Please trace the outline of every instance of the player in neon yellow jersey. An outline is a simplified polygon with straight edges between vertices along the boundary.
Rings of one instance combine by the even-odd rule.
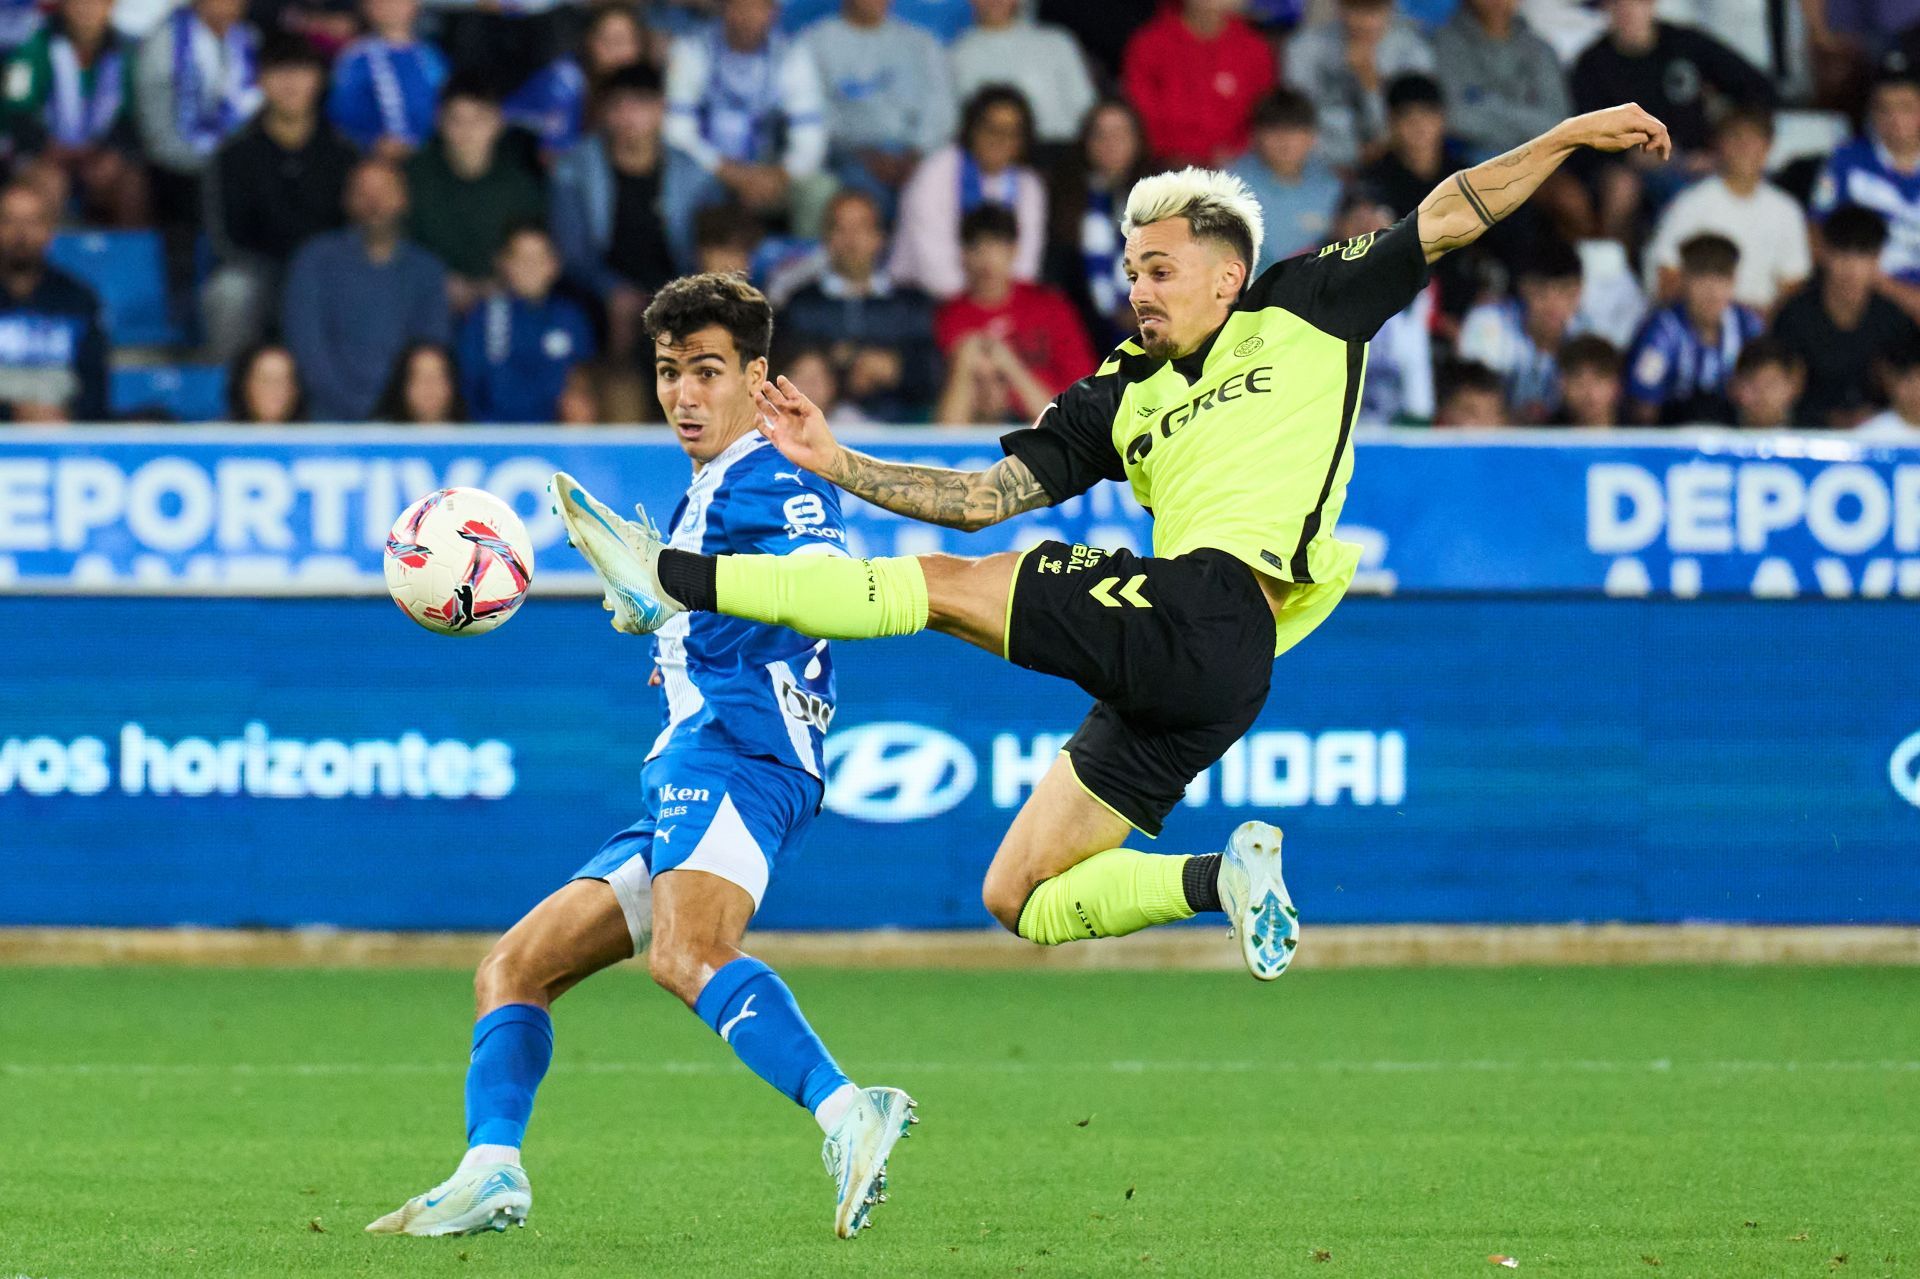
[[[1361,396],[1368,339],[1424,287],[1432,261],[1472,242],[1518,207],[1576,150],[1671,152],[1666,127],[1634,104],[1574,117],[1517,149],[1448,178],[1396,226],[1254,271],[1262,214],[1248,189],[1232,175],[1195,168],[1145,179],[1131,191],[1122,228],[1139,334],[1052,403],[1034,426],[1005,436],[1003,461],[976,473],[881,461],[840,446],[817,408],[783,378],[760,391],[764,432],[790,461],[889,511],[970,530],[1076,496],[1102,480],[1126,481],[1155,518],[1153,556],[1048,542],[1021,553],[844,560],[693,554],[667,549],[643,526],[620,520],[563,474],[552,490],[574,540],[605,581],[616,628],[645,634],[681,610],[720,611],[838,640],[939,630],[1080,686],[1098,702],[1011,824],[984,879],[983,901],[1004,926],[1043,945],[1126,933],[1210,910],[1227,913],[1251,973],[1268,980],[1284,971],[1297,947],[1298,919],[1280,877],[1280,831],[1260,821],[1242,824],[1221,854],[1165,855],[1121,847],[1131,827],[1153,837],[1189,782],[1247,732],[1267,699],[1273,659],[1317,628],[1348,590],[1359,549],[1333,536],[1352,467],[1351,427]]]

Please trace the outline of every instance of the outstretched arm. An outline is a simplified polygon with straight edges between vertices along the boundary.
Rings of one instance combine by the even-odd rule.
[[[784,376],[764,384],[758,394],[762,431],[788,460],[889,511],[939,525],[971,531],[991,526],[1022,512],[1047,506],[1051,500],[1023,461],[1009,456],[983,471],[965,472],[946,468],[889,462],[843,447],[834,439],[820,410]]]
[[[1418,208],[1418,234],[1428,262],[1472,243],[1521,206],[1574,151],[1586,147],[1609,153],[1644,147],[1664,161],[1673,147],[1665,125],[1635,104],[1628,104],[1573,117],[1517,148],[1470,169],[1455,173],[1434,189]]]

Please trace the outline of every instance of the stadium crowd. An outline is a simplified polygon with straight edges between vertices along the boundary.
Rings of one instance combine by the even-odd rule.
[[[1445,259],[1427,292],[1374,341],[1362,421],[1447,426],[1719,423],[1920,433],[1920,4],[1845,0],[1001,0],[661,0],[581,6],[538,0],[229,0],[0,0],[0,420],[58,423],[166,413],[152,404],[110,404],[109,369],[180,360],[225,367],[226,415],[237,421],[625,422],[657,416],[639,322],[650,292],[682,270],[748,271],[779,309],[775,363],[842,423],[998,423],[1028,419],[1132,330],[1116,217],[1137,177],[1176,164],[1229,166],[1249,183],[1267,214],[1263,262],[1378,229],[1407,214],[1450,170],[1508,149],[1578,111],[1636,100],[1670,125],[1673,159],[1584,155],[1474,249]],[[118,236],[150,241],[166,336],[140,345],[113,330],[114,275],[89,281],[59,246]],[[1812,146],[1776,145],[1785,121]]]

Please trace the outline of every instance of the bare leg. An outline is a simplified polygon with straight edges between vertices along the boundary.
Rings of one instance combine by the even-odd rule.
[[[1021,557],[1018,553],[1008,552],[980,558],[968,558],[939,554],[918,557],[926,581],[929,610],[928,627],[959,638],[999,656],[1005,656],[1007,621],[1015,569]]]
[[[648,955],[653,980],[692,1008],[715,972],[744,955],[739,946],[755,908],[752,897],[737,884],[702,871],[672,870],[661,873],[653,882],[656,933]]]
[[[546,1008],[580,981],[633,955],[633,946],[626,920],[612,888],[603,881],[584,879],[569,882],[538,904],[498,941],[480,965],[475,976],[476,1013],[482,1017],[507,1004],[525,1004]]]
[[[1008,929],[1016,932],[1021,912],[1034,888],[1096,854],[1122,845],[1132,827],[1081,788],[1065,755],[1056,758],[1016,816],[986,873],[981,896],[988,911]]]

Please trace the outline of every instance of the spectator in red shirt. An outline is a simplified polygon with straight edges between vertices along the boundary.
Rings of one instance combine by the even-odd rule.
[[[1016,281],[1014,271],[1018,230],[1014,213],[999,204],[984,204],[969,212],[960,223],[965,290],[939,308],[935,320],[935,341],[949,362],[949,376],[935,416],[943,424],[996,423],[1037,418],[1054,396],[1095,369],[1095,358],[1077,311],[1066,295],[1053,287]]]
[[[1124,92],[1144,116],[1151,152],[1176,165],[1223,166],[1247,148],[1252,107],[1276,82],[1275,57],[1267,42],[1237,14],[1241,0],[1186,0],[1178,10],[1170,6],[1136,32],[1125,50],[1122,72]]]

